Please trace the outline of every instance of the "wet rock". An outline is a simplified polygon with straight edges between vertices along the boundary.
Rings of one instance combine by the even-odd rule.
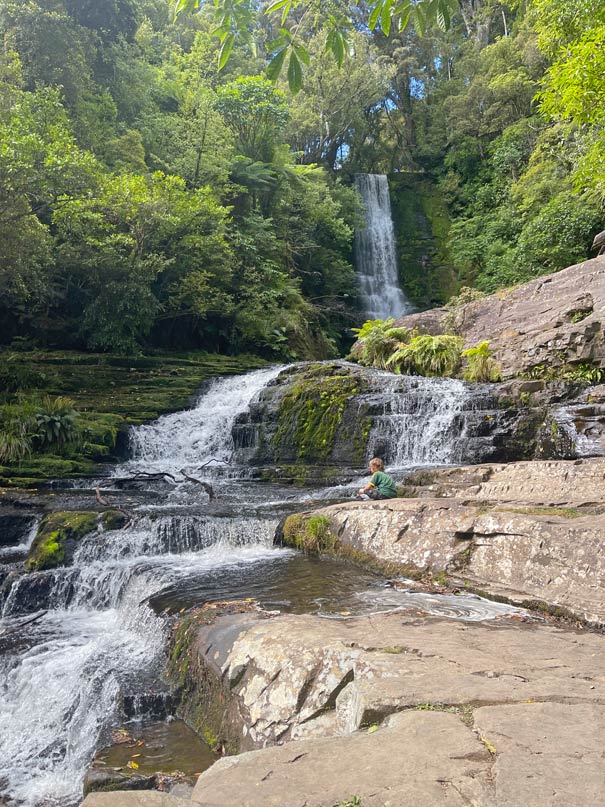
[[[561,383],[530,382],[497,384],[468,384],[452,379],[429,379],[389,374],[343,362],[328,362],[294,366],[278,376],[236,421],[232,430],[238,461],[264,467],[264,476],[300,483],[334,482],[343,469],[357,468],[364,465],[369,452],[379,454],[389,465],[455,462],[509,461],[535,457],[576,457],[575,446],[571,437],[569,443],[549,441],[553,427],[550,406],[574,395],[577,388]],[[596,410],[593,420],[598,421]]]
[[[8,508],[0,511],[0,547],[17,545],[24,542],[28,534],[32,529],[36,522],[36,516]]]
[[[542,276],[509,290],[505,290],[465,305],[455,314],[453,326],[464,339],[467,348],[488,340],[505,377],[519,375],[536,367],[551,369],[565,365],[586,363],[601,368],[605,367],[605,340],[603,330],[603,319],[605,315],[605,257],[599,257],[547,276]],[[443,332],[448,311],[441,309],[403,317],[398,323],[410,328],[416,327],[429,333]]]
[[[155,775],[129,775],[121,771],[109,770],[93,767],[87,772],[84,782],[84,795],[95,792],[102,791],[127,791],[154,790],[156,782]]]
[[[94,511],[57,511],[46,516],[41,523],[25,563],[25,568],[29,571],[40,571],[70,565],[79,541],[99,527],[109,530],[119,529],[128,520],[124,513],[114,510],[107,510],[100,514]]]

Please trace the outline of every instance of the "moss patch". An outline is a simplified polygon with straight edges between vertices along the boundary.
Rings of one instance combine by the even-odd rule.
[[[431,578],[415,566],[382,560],[371,554],[342,543],[332,530],[329,518],[308,513],[298,513],[286,517],[276,532],[276,542],[307,553],[324,554],[346,560],[364,569],[386,577],[402,576],[416,580]]]
[[[279,462],[282,447],[294,448],[298,461],[315,462],[325,462],[330,456],[334,448],[337,436],[342,427],[346,404],[350,398],[361,391],[361,383],[359,378],[349,375],[329,375],[329,369],[320,365],[320,374],[312,370],[304,373],[303,377],[288,390],[281,400],[278,413],[278,428],[273,438],[273,447]],[[356,430],[369,433],[367,424],[356,424]],[[363,433],[359,439],[363,443]]]
[[[69,548],[87,535],[95,530],[100,523],[107,529],[116,529],[123,525],[125,517],[121,512],[110,510],[100,515],[96,512],[88,511],[60,511],[47,515],[41,523],[25,563],[26,571],[39,571],[66,565],[69,559]]]
[[[213,750],[231,754],[238,753],[241,727],[229,720],[229,686],[207,665],[200,658],[195,645],[197,633],[201,626],[211,624],[219,613],[250,611],[255,605],[249,601],[236,602],[208,604],[192,612],[174,624],[169,643],[166,676],[169,682],[175,689],[178,700],[177,715],[202,737]]]
[[[450,225],[447,206],[435,185],[421,174],[410,172],[402,172],[389,176],[392,214],[396,234],[398,262],[402,287],[411,301],[423,309],[442,304],[458,291],[458,285],[456,275],[450,259],[447,243]]]

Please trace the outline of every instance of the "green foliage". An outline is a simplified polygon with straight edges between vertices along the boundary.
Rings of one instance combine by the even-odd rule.
[[[0,434],[0,464],[12,464],[19,463],[29,455],[31,451],[31,439],[27,434],[1,431]]]
[[[409,341],[412,335],[410,330],[405,327],[393,327],[394,319],[382,320],[378,319],[366,321],[362,327],[352,329],[357,336],[357,340],[352,351],[352,357],[362,365],[386,369],[389,364],[390,357],[401,344]]]
[[[331,553],[335,551],[336,540],[332,534],[330,520],[324,516],[308,516],[304,514],[296,514],[286,517],[283,527],[283,538],[286,545],[291,546],[305,553]]]
[[[433,336],[424,334],[415,337],[407,344],[402,345],[391,355],[386,364],[397,373],[405,372],[411,374],[426,376],[454,376],[459,369],[461,358],[462,340],[458,337],[450,335],[439,335]]]
[[[79,436],[78,414],[74,408],[73,403],[70,398],[45,396],[42,400],[40,407],[35,415],[35,433],[32,439],[44,450],[59,450],[76,442]]]
[[[488,341],[483,341],[478,346],[462,351],[461,356],[467,360],[467,365],[464,371],[464,376],[465,380],[475,382],[496,382],[501,380],[501,371],[499,366],[492,357]]]

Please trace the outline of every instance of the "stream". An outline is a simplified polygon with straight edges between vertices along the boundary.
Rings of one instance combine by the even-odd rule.
[[[465,595],[427,595],[402,584],[395,588],[381,578],[337,560],[312,558],[272,545],[276,526],[284,514],[352,496],[360,480],[337,488],[296,488],[255,480],[248,467],[236,465],[231,427],[264,387],[275,380],[284,367],[275,367],[215,381],[205,387],[194,407],[131,430],[131,459],[114,469],[112,479],[101,479],[105,495],[134,514],[132,523],[123,530],[93,533],[81,541],[71,567],[16,575],[0,604],[0,799],[11,807],[70,807],[80,802],[84,776],[97,750],[108,743],[111,730],[129,718],[148,719],[150,694],[166,692],[161,675],[169,614],[216,600],[254,597],[267,609],[320,615],[336,619],[391,609],[413,610],[416,614],[467,620],[504,619],[517,609]],[[394,407],[377,421],[368,447],[371,452],[386,443],[390,465],[442,464],[456,460],[451,427],[459,413],[466,393],[462,382],[427,380],[433,389],[420,419]],[[81,507],[94,499],[95,479],[56,493],[63,506]],[[18,570],[35,535],[35,523],[21,544],[3,552],[0,564]],[[124,481],[140,473],[170,473],[174,480]],[[217,496],[211,500],[203,487],[186,476],[204,481],[212,486]],[[38,620],[19,629],[27,619],[45,612]]]

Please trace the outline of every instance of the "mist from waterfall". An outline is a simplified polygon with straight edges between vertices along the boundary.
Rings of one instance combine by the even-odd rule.
[[[355,238],[355,253],[362,304],[365,316],[369,319],[385,319],[399,317],[413,312],[413,307],[399,287],[395,236],[391,213],[389,186],[386,175],[370,174],[358,174],[355,178],[355,185],[362,199],[365,210],[366,226],[357,230]]]

